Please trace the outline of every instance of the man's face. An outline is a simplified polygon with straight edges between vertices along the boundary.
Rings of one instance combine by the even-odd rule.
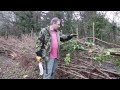
[[[56,29],[57,30],[60,26],[60,21],[57,21],[57,23],[53,24],[55,30]]]

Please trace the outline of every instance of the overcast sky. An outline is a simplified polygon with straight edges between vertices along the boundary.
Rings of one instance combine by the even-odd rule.
[[[101,12],[106,13],[105,19],[106,18],[110,21],[108,22],[113,22],[113,21],[117,23],[118,26],[120,26],[120,11],[103,11]],[[99,10],[98,12],[100,12]]]

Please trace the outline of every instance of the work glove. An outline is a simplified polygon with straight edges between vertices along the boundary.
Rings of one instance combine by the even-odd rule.
[[[43,59],[39,56],[36,56],[36,60],[39,62]]]
[[[70,34],[71,37],[76,37],[78,35],[76,34]]]
[[[43,75],[43,67],[42,62],[39,62],[39,72],[40,70],[39,74],[42,75]]]
[[[36,56],[36,60],[40,63],[38,63],[39,69],[39,74],[42,75],[43,75],[43,66],[41,60],[43,59],[39,56]]]

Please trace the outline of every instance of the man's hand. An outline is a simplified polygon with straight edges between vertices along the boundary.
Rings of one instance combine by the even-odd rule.
[[[39,56],[36,56],[36,60],[39,62],[43,59]]]
[[[71,37],[76,37],[78,35],[76,34],[70,34]]]

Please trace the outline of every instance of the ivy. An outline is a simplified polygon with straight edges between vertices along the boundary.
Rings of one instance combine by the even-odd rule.
[[[68,65],[69,65],[71,60],[70,55],[70,53],[66,54],[66,57],[64,59],[64,60],[67,66]]]

